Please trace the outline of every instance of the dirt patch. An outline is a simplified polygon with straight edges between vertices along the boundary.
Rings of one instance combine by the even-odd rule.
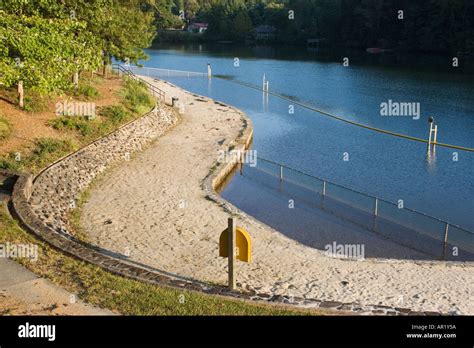
[[[36,138],[41,138],[45,137],[57,139],[63,139],[70,136],[54,129],[48,125],[49,121],[57,117],[55,113],[56,109],[55,104],[64,100],[77,101],[82,101],[65,95],[52,98],[45,104],[44,111],[36,112],[22,111],[17,105],[10,103],[14,97],[14,93],[10,90],[0,90],[0,115],[9,122],[12,132],[11,136],[7,139],[0,142],[0,155],[4,155],[23,148],[28,149]],[[120,97],[118,93],[122,86],[122,80],[113,77],[108,79],[96,78],[92,84],[96,88],[99,93],[99,97],[90,101],[95,103],[97,108],[112,105],[118,105],[120,101]]]

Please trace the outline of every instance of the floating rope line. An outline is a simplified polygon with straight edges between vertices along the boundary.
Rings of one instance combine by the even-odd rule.
[[[397,137],[428,144],[428,140],[395,132],[386,130],[352,121],[344,118],[319,109],[307,104],[300,102],[288,97],[278,93],[269,91],[264,91],[263,88],[258,87],[249,83],[231,79],[222,75],[214,75],[214,77],[263,92],[287,101],[313,111],[337,120],[363,128],[377,132]],[[470,148],[466,147],[443,143],[437,142],[431,142],[431,144],[443,147],[466,151],[470,152],[474,152],[474,148]]]

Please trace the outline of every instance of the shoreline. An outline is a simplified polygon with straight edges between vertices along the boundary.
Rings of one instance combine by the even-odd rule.
[[[82,227],[94,244],[113,252],[122,253],[128,248],[131,260],[168,272],[212,283],[226,284],[226,260],[217,257],[218,235],[225,227],[229,212],[237,216],[237,223],[247,229],[254,241],[254,262],[250,264],[237,263],[237,281],[243,289],[253,292],[307,299],[410,308],[417,311],[436,311],[455,314],[474,314],[469,286],[474,280],[471,264],[437,264],[398,260],[381,261],[367,260],[362,262],[328,258],[321,251],[304,246],[247,215],[221,198],[214,190],[213,180],[216,173],[209,173],[215,164],[218,149],[236,145],[237,130],[246,116],[241,112],[226,105],[184,90],[169,83],[144,77],[172,96],[177,96],[184,105],[183,121],[171,131],[159,138],[151,148],[139,154],[132,160],[108,173],[101,185],[93,190],[88,201],[83,206]],[[104,219],[110,219],[112,223],[104,226]]]

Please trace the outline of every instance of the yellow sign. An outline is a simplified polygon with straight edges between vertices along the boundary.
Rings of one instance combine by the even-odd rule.
[[[246,230],[240,227],[236,227],[236,240],[235,244],[236,246],[236,250],[235,254],[237,259],[249,263],[252,261],[252,242],[250,236]],[[226,229],[220,234],[219,247],[219,256],[224,257],[228,257],[229,253],[228,246],[228,240],[229,236],[228,229]]]

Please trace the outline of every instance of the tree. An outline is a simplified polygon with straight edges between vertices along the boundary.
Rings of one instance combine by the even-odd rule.
[[[87,42],[94,39],[84,31],[85,24],[69,19],[47,19],[36,16],[14,15],[0,12],[1,19],[0,26],[0,71],[2,71],[0,82],[8,87],[17,85],[19,96],[19,104],[23,108],[23,88],[30,88],[36,89],[41,93],[47,93],[70,88],[71,84],[71,77],[77,69],[93,68],[99,64],[97,57],[97,51],[87,46]]]
[[[23,88],[32,88],[45,93],[71,88],[72,81],[77,87],[80,70],[95,70],[103,59],[105,77],[111,58],[132,63],[147,57],[143,50],[150,45],[157,31],[154,25],[159,8],[155,0],[30,0],[0,0],[0,82],[8,87],[16,85],[18,89],[20,106],[23,106]],[[160,2],[169,0],[156,0]]]
[[[253,28],[251,20],[247,12],[243,10],[239,10],[235,15],[232,21],[231,27],[232,35],[235,39],[240,40],[245,39],[251,32]]]

